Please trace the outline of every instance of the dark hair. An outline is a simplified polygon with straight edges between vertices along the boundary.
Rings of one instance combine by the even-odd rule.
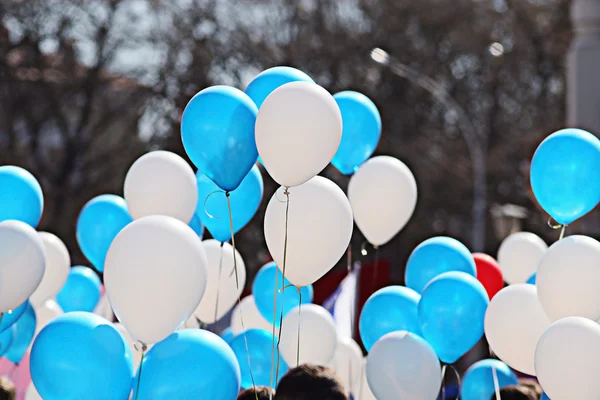
[[[347,400],[347,398],[344,387],[340,380],[334,371],[326,367],[308,364],[305,364],[289,370],[281,379],[278,385],[274,399],[279,400]]]
[[[538,398],[534,390],[526,386],[520,386],[517,385],[505,387],[500,390],[500,394],[501,400],[538,400]],[[496,394],[494,393],[491,398],[491,400],[500,400],[496,398]]]
[[[529,379],[521,379],[520,381],[519,379],[519,384],[524,387],[530,388],[536,394],[536,398],[539,400],[541,398],[543,391],[541,387],[535,380]]]
[[[0,377],[0,400],[14,400],[16,396],[16,391],[15,386],[11,381],[4,377]]]
[[[270,400],[270,395],[275,392],[267,387],[256,387],[256,389],[248,389],[239,394],[236,400]]]

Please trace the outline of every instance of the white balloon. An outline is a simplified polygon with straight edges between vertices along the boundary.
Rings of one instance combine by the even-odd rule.
[[[550,324],[550,322],[538,300],[536,286],[529,284],[516,284],[504,288],[495,295],[487,308],[484,327],[487,340],[491,348],[498,357],[512,368],[535,377],[534,357],[536,346],[541,335]]]
[[[334,321],[330,313],[321,306],[314,304],[302,304],[299,314],[298,306],[289,311],[282,321],[281,332],[281,340],[279,349],[282,356],[290,367],[297,365],[298,347],[298,331],[300,328],[300,339],[299,364],[303,364],[308,363],[320,365],[328,365],[335,353],[338,339]]]
[[[208,264],[208,270],[207,281],[211,283],[208,284],[202,300],[193,314],[204,323],[213,323],[221,319],[236,303],[244,288],[246,280],[246,270],[244,262],[238,251],[236,249],[237,275],[238,273],[237,282],[234,266],[233,247],[228,243],[222,243],[212,239],[203,242],[207,256]]]
[[[600,356],[600,325],[588,319],[580,317],[568,317],[552,324],[543,334],[538,343],[535,354],[535,367],[538,379],[543,389],[552,400],[597,399],[600,392],[600,381],[597,377],[597,367]]]
[[[47,300],[55,296],[61,289],[64,285],[68,276],[71,264],[70,256],[67,248],[63,242],[56,236],[47,232],[39,232],[39,236],[41,237],[44,247],[46,259],[46,265],[44,274],[41,282],[30,298],[30,303],[34,306],[40,305]]]
[[[106,291],[115,314],[119,320],[127,329],[135,340],[148,344],[160,341],[176,330],[194,311],[202,298],[207,282],[207,257],[202,243],[191,228],[179,220],[166,216],[149,216],[134,221],[124,228],[116,237],[110,247],[106,258],[104,275]]]
[[[342,380],[346,389],[347,394],[352,393],[358,393],[360,389],[360,381],[362,373],[363,361],[363,355],[360,347],[352,338],[338,336],[338,341],[333,359],[330,365],[332,369],[336,371],[339,376]]]
[[[108,297],[106,293],[104,293],[101,297],[95,310],[94,309],[94,313],[100,316],[101,316],[109,321],[113,321],[114,319],[114,314],[112,310],[112,306],[110,304]]]
[[[25,395],[24,400],[43,400],[42,398],[37,391],[33,383],[34,382],[30,382],[26,391]]]
[[[123,325],[119,323],[115,323],[114,326],[123,336],[128,344],[133,356],[132,358],[134,363],[134,371],[138,371],[137,370],[141,361],[141,351],[138,351],[135,346],[135,342],[127,330]],[[147,349],[148,350],[154,345],[150,344]]]
[[[377,156],[366,161],[350,179],[348,190],[348,196],[356,223],[367,240],[375,246],[380,246],[391,240],[406,224],[413,214],[417,201],[417,186],[414,176],[408,167],[398,159],[387,156]]]
[[[185,160],[176,154],[165,151],[154,151],[144,155],[135,161],[127,173],[124,184],[124,195],[130,215],[135,219],[153,215],[164,215],[176,218],[187,224],[192,218],[197,205],[198,195],[196,178],[192,169]]]
[[[525,232],[518,232],[508,236],[502,243],[499,249],[497,258],[498,262],[501,267],[504,280],[509,284],[520,283],[525,283],[533,274],[537,269],[540,261],[544,255],[548,247],[542,239],[533,233]]]
[[[45,254],[44,245],[40,236],[30,225],[20,221],[10,220],[0,223],[0,312],[5,312],[15,309],[25,302],[38,287],[44,275],[45,267]]]
[[[377,400],[370,387],[369,386],[366,373],[366,369],[367,357],[363,357],[362,366],[361,379],[359,383],[359,388],[357,394],[356,400]]]
[[[405,331],[398,331],[387,334],[374,344],[367,357],[366,373],[369,385],[378,400],[436,400],[441,387],[442,379],[440,363],[434,350],[427,342],[418,336]]]
[[[307,181],[322,171],[333,158],[341,141],[342,129],[342,117],[338,106],[333,97],[319,85],[307,82],[294,82],[283,85],[272,92],[265,100],[261,106],[256,120],[255,133],[258,152],[267,171],[278,184],[287,187],[297,186]]]
[[[266,330],[272,333],[272,326],[260,313],[255,302],[254,296],[250,295],[242,299],[239,305],[234,308],[231,314],[231,326],[232,332],[236,335],[245,330],[256,328]],[[242,318],[243,320],[243,326],[242,323]]]
[[[36,327],[35,332],[34,339],[43,328],[50,322],[57,317],[63,314],[63,311],[56,301],[52,299],[45,301],[42,305],[34,308],[36,316]]]
[[[300,186],[289,190],[289,209],[287,255],[285,277],[293,284],[300,287],[312,284],[331,269],[345,253],[352,235],[353,223],[351,206],[343,191],[333,182],[325,178],[318,176]],[[265,212],[264,231],[267,246],[278,267],[282,270],[285,232],[286,203],[281,200],[286,198],[283,188],[279,188],[270,201]]]
[[[545,312],[552,322],[570,316],[581,316],[597,321],[600,317],[600,292],[597,287],[600,282],[600,242],[587,236],[575,235],[560,240],[551,246],[541,261],[537,271],[536,282],[539,300]]]

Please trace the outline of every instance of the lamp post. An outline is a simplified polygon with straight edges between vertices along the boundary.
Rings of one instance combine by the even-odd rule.
[[[528,213],[526,208],[512,204],[504,204],[502,205],[496,204],[491,207],[491,213],[493,220],[493,224],[496,235],[499,241],[503,241],[507,237],[512,234],[522,230],[522,221],[527,217]]]
[[[472,235],[471,242],[473,251],[482,251],[485,243],[486,221],[486,149],[487,145],[485,136],[480,138],[465,111],[448,92],[442,84],[412,68],[400,62],[385,51],[379,48],[371,50],[371,58],[380,65],[388,67],[395,75],[406,79],[429,92],[434,98],[456,114],[459,130],[466,143],[472,163],[473,175]]]

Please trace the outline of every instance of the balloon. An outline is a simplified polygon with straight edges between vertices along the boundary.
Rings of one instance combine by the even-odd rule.
[[[45,269],[45,254],[42,240],[34,228],[21,221],[12,220],[0,223],[0,313],[15,309],[24,303],[36,289],[41,282]]]
[[[36,328],[36,315],[34,310],[30,303],[26,301],[24,312],[18,319],[14,325],[13,339],[10,347],[4,355],[7,359],[16,364],[20,363],[23,358],[33,339]]]
[[[89,261],[100,272],[104,271],[105,258],[112,241],[121,230],[133,220],[130,216],[124,199],[115,195],[102,195],[96,197],[88,202],[83,208],[79,215],[77,223],[77,240],[82,252]]]
[[[540,400],[550,400],[550,399],[546,393],[544,391],[544,394],[543,392]]]
[[[31,382],[28,387],[26,392],[24,400],[43,400],[35,388],[33,382]]]
[[[12,326],[18,321],[29,306],[29,301],[25,301],[25,302],[15,309],[2,314],[0,318],[0,333],[6,330]]]
[[[124,183],[124,197],[131,216],[136,219],[152,215],[164,215],[176,218],[187,224],[192,219],[198,199],[198,194],[194,172],[185,160],[175,153],[164,151],[152,151],[142,156],[135,161],[127,173]]]
[[[363,357],[362,370],[362,375],[361,379],[359,383],[359,388],[357,392],[358,396],[357,395],[356,400],[377,400],[371,389],[368,384],[366,372],[366,367],[367,357]]]
[[[585,399],[592,399],[597,398],[600,388],[600,382],[597,378],[597,361],[600,357],[600,327],[597,323],[586,318],[578,317],[568,317],[553,323],[541,336],[535,352],[535,368],[539,382],[548,396],[554,400]]]
[[[359,321],[359,328],[361,339],[367,351],[382,337],[390,332],[399,331],[407,331],[421,336],[420,322],[418,316],[418,304],[421,296],[412,289],[401,286],[388,286],[377,291],[369,297],[362,309]]]
[[[569,224],[586,214],[597,206],[600,201],[600,181],[597,175],[600,168],[600,140],[592,134],[586,131],[578,129],[564,129],[554,133],[546,138],[538,147],[531,162],[530,177],[533,192],[538,202],[547,213],[559,223],[565,225]]]
[[[227,344],[231,344],[231,343],[235,336],[232,329],[230,328],[228,328],[221,332],[220,336]]]
[[[231,314],[231,328],[234,335],[237,335],[245,330],[254,328],[268,330],[266,331],[271,331],[272,327],[267,320],[263,318],[256,306],[254,296],[250,295],[242,299],[239,305],[234,308]],[[242,324],[242,317],[243,319],[243,327]]]
[[[485,318],[485,334],[490,347],[498,357],[514,369],[535,377],[534,358],[535,348],[541,335],[551,323],[539,303],[535,286],[527,284],[515,284],[501,290],[489,304]]]
[[[343,122],[342,140],[336,153],[331,162],[342,174],[350,175],[357,171],[358,167],[366,161],[373,153],[379,141],[381,133],[381,118],[378,110],[374,103],[366,96],[361,93],[353,91],[344,91],[338,93],[333,96],[340,109]]]
[[[201,240],[203,238],[204,232],[204,226],[199,217],[195,214],[194,215],[188,225],[194,230],[194,231],[198,236]]]
[[[218,336],[208,331],[197,329],[185,329],[173,333],[166,339],[157,344],[146,354],[144,358],[140,382],[135,381],[133,398],[158,400],[187,399],[236,400],[240,385],[240,368],[232,349]],[[136,387],[140,387],[137,394]]]
[[[270,382],[276,382],[286,373],[289,368],[286,362],[280,358],[279,372],[278,379],[275,378],[276,372],[276,368],[271,369],[272,344],[274,339],[273,335],[268,331],[260,329],[249,329],[234,337],[230,344],[233,351],[239,364],[241,372],[241,386],[245,389],[252,387],[253,383],[250,371],[252,371],[255,386],[270,386]],[[276,360],[279,354],[276,348],[274,356]]]
[[[114,321],[114,314],[106,293],[102,294],[98,303],[96,307],[93,312],[98,315],[110,321]],[[104,288],[101,286],[101,293],[104,292]]]
[[[322,177],[315,177],[302,186],[290,190],[289,199],[288,238],[285,277],[293,284],[300,287],[312,284],[331,269],[345,253],[352,235],[353,225],[351,206],[342,190],[334,182]],[[283,268],[283,256],[285,232],[286,203],[279,200],[285,198],[284,188],[279,188],[270,201],[265,211],[264,232],[267,246],[271,255],[279,268]]]
[[[93,312],[99,302],[101,295],[101,282],[97,274],[89,268],[84,266],[76,266],[71,269],[66,283],[56,297],[57,302],[64,312],[79,311]]]
[[[534,272],[527,281],[526,283],[534,285],[536,285],[537,277],[537,273]]]
[[[236,189],[257,161],[258,154],[256,146],[254,130],[258,110],[252,100],[243,92],[235,88],[226,86],[212,86],[197,93],[188,103],[183,113],[181,123],[181,135],[184,148],[187,154],[196,167],[223,190],[232,191]]]
[[[335,353],[337,342],[337,336],[335,324],[330,313],[321,306],[313,304],[302,305],[300,311],[297,307],[289,312],[283,321],[281,328],[281,340],[279,349],[283,357],[289,365],[296,366],[300,364],[310,363],[320,365],[327,365],[332,359]],[[300,329],[300,338],[298,341],[298,329]],[[298,347],[298,343],[300,348],[298,361]]]
[[[216,240],[223,242],[230,240],[231,236],[227,197],[220,191],[219,187],[199,170],[196,174],[198,193],[198,202],[196,210],[196,214]],[[230,193],[231,212],[234,234],[246,226],[256,213],[260,205],[263,194],[263,180],[259,168],[255,165],[244,178],[238,188]]]
[[[300,81],[314,83],[314,81],[305,73],[295,68],[283,66],[276,66],[263,71],[251,80],[244,92],[251,98],[259,109],[269,94],[279,87],[288,83]]]
[[[363,355],[360,346],[352,339],[348,337],[342,337],[338,336],[338,342],[333,360],[330,364],[332,369],[336,372],[343,382],[347,393],[358,393],[360,389],[360,383],[363,364]]]
[[[129,395],[133,373],[132,355],[123,337],[108,321],[94,314],[82,312],[72,312],[59,317],[47,325],[40,333],[34,343],[31,354],[30,364],[32,379],[39,394],[45,399],[66,399],[73,398],[94,400],[115,399],[126,399]]]
[[[424,289],[418,307],[418,312],[423,336],[428,343],[432,345],[441,361],[450,364],[455,362],[472,348],[481,338],[484,332],[484,319],[489,299],[482,284],[472,276],[466,273],[454,271],[441,274],[432,280]]]
[[[0,356],[2,356],[8,351],[12,344],[14,335],[15,335],[16,327],[13,325],[8,329],[0,333]]]
[[[44,203],[42,190],[37,180],[31,173],[24,169],[16,166],[6,166],[0,166],[0,199],[0,222],[8,220],[18,220],[36,228],[42,215]]]
[[[497,383],[499,389],[509,386],[518,385],[519,382],[516,376],[507,365],[500,361],[492,359],[486,359],[477,362],[468,369],[463,379],[461,387],[461,399],[466,400],[473,400],[490,399],[495,393],[495,381],[494,374],[496,375]]]
[[[50,299],[45,302],[41,305],[34,308],[36,316],[36,328],[34,336],[34,341],[37,336],[44,327],[52,321],[59,316],[63,314],[63,311],[60,307],[54,300]]]
[[[392,157],[386,156],[378,156],[366,161],[350,179],[348,190],[348,195],[353,211],[356,224],[369,242],[375,246],[380,246],[391,240],[407,223],[413,214],[417,200],[417,187],[415,179],[409,168],[402,162]]]
[[[517,232],[507,237],[502,243],[498,251],[498,261],[502,270],[504,280],[509,284],[520,283],[525,283],[528,279],[536,270],[540,261],[548,248],[545,242],[535,234],[527,232]]]
[[[494,258],[486,254],[480,253],[474,253],[473,256],[476,266],[476,277],[482,284],[488,294],[490,301],[498,291],[499,292],[504,286],[502,271],[499,265]]]
[[[254,279],[252,287],[252,292],[258,309],[262,316],[273,325],[279,327],[281,316],[285,317],[289,311],[300,304],[300,298],[303,304],[311,303],[313,299],[313,289],[312,285],[301,287],[299,295],[297,288],[293,287],[287,287],[292,284],[286,279],[285,279],[282,287],[282,275],[273,261],[265,265],[259,270]],[[276,283],[277,307],[274,314],[274,299],[275,281]],[[276,319],[273,321],[274,315]]]
[[[440,236],[427,239],[416,247],[411,254],[408,260],[405,272],[405,278],[406,286],[420,293],[422,292],[429,281],[443,273],[454,271],[463,272],[476,277],[476,267],[473,257],[465,245],[453,238]]]
[[[234,265],[233,247],[228,243],[220,243],[215,240],[205,240],[203,243],[207,258],[207,274],[206,281],[210,283],[207,285],[201,300],[194,312],[195,317],[205,323],[213,323],[221,319],[235,305],[245,286],[246,280],[246,268],[243,259],[237,250],[235,250],[237,265],[237,278]]]
[[[377,342],[367,356],[366,372],[369,385],[378,400],[395,400],[399,399],[408,400],[436,400],[442,383],[441,367],[433,348],[424,340],[420,337],[405,331],[398,331],[386,335]]]
[[[600,242],[590,237],[579,235],[573,235],[558,241],[550,247],[540,262],[536,277],[536,282],[538,297],[545,312],[552,322],[571,316],[580,316],[596,321],[600,319],[600,295],[597,284],[600,280]]]
[[[44,246],[46,262],[45,272],[41,282],[30,298],[32,305],[39,305],[56,295],[64,285],[68,276],[71,263],[69,252],[64,243],[56,236],[47,232],[38,232],[41,238]]]
[[[256,144],[265,169],[278,184],[285,187],[297,186],[308,181],[324,169],[336,153],[342,137],[342,118],[339,107],[332,96],[319,85],[308,82],[293,82],[282,86],[272,92],[261,105],[256,121]]]
[[[118,323],[112,324],[119,332],[123,337],[128,345],[130,351],[132,355],[134,371],[137,371],[141,360],[141,348],[139,352],[135,346],[135,342],[129,333],[122,324]],[[148,349],[152,349],[153,345],[148,345]]]
[[[112,243],[106,258],[106,268],[104,276],[106,291],[115,314],[119,320],[127,329],[135,340],[148,344],[157,342],[165,338],[179,327],[191,315],[198,305],[204,293],[207,282],[207,257],[202,243],[190,227],[178,220],[167,216],[150,216],[134,221],[120,232]]]

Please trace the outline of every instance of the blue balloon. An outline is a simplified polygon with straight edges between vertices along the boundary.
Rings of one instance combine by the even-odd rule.
[[[285,84],[298,81],[314,83],[313,79],[303,72],[295,68],[283,66],[278,66],[266,70],[257,75],[249,84],[245,90],[245,92],[252,100],[259,109],[269,94],[279,87]]]
[[[276,315],[274,325],[279,327],[282,310],[283,310],[283,318],[291,310],[299,305],[301,299],[295,286],[287,286],[292,284],[285,278],[283,286],[287,288],[281,292],[282,282],[282,274],[278,269],[274,261],[263,266],[256,275],[253,283],[252,290],[257,308],[261,314],[269,323],[273,323],[274,311],[274,296],[275,280],[277,275],[277,302]],[[314,294],[312,285],[308,285],[300,288],[302,304],[312,303]]]
[[[591,133],[578,129],[563,129],[548,136],[538,147],[533,157],[530,170],[530,179],[533,192],[539,204],[557,222],[564,225],[569,224],[586,214],[597,206],[600,201],[600,180],[597,175],[600,170],[600,140]]]
[[[12,344],[16,328],[14,325],[8,329],[0,333],[0,356],[2,356],[8,351]]]
[[[29,302],[26,302],[24,311],[14,325],[13,340],[11,345],[7,352],[4,355],[8,360],[16,364],[20,363],[25,353],[29,347],[33,338],[35,332],[37,320],[35,312],[33,308]]]
[[[231,238],[227,199],[224,193],[220,192],[220,188],[199,170],[196,174],[198,189],[198,201],[196,214],[216,241],[225,242]],[[230,193],[230,198],[232,213],[234,234],[242,229],[255,215],[260,205],[263,194],[263,180],[259,168],[255,165],[237,188]]]
[[[544,392],[543,392],[541,397],[540,400],[551,400],[548,395]]]
[[[12,326],[18,321],[25,311],[29,305],[29,301],[27,300],[22,304],[14,310],[7,312],[3,313],[0,319],[0,333],[6,330]]]
[[[32,380],[41,397],[46,400],[75,399],[99,400],[112,399],[127,399],[130,393],[133,376],[133,363],[131,351],[125,339],[110,322],[94,314],[83,312],[70,312],[57,317],[44,327],[35,339],[31,353],[30,364]]]
[[[71,268],[65,284],[56,297],[56,301],[64,312],[79,311],[93,312],[100,300],[101,294],[101,282],[97,274],[89,268],[84,266],[77,266]]]
[[[254,128],[258,109],[251,99],[243,92],[235,88],[226,86],[212,86],[201,91],[194,96],[187,105],[183,113],[181,123],[181,135],[184,148],[187,154],[196,167],[212,180],[221,190],[232,191],[236,189],[257,161],[258,155],[255,139]]]
[[[528,279],[526,283],[536,285],[536,280],[537,274],[538,273],[534,272],[529,279]]]
[[[432,346],[440,359],[445,363],[452,364],[469,351],[481,338],[484,332],[484,319],[489,300],[484,287],[476,278],[463,272],[454,271],[442,274],[433,279],[426,287],[422,294],[418,307],[418,313],[423,336]]]
[[[361,339],[367,351],[382,337],[391,332],[403,330],[422,336],[420,326],[418,315],[418,304],[421,297],[418,293],[411,289],[401,286],[390,286],[381,289],[372,294],[365,303],[361,312],[359,323],[359,328]]]
[[[495,393],[494,374],[494,368],[496,373],[499,389],[509,386],[518,385],[518,378],[506,364],[498,360],[492,359],[486,359],[474,363],[466,372],[461,385],[461,400],[474,400],[491,399]]]
[[[146,400],[198,399],[227,400],[236,399],[240,385],[240,368],[232,349],[218,336],[210,332],[199,329],[185,329],[177,331],[162,341],[154,345],[144,357],[141,378],[139,384],[139,396],[137,392],[137,376],[133,386],[134,390],[133,399]]]
[[[24,169],[16,166],[0,166],[0,207],[0,222],[8,220],[16,220],[24,222],[36,229],[42,215],[44,203],[42,190],[37,180],[31,173]]]
[[[98,196],[86,203],[79,215],[76,230],[77,241],[84,255],[94,266],[101,273],[104,269],[104,261],[109,248],[113,240],[122,229],[133,220],[128,211],[125,200],[121,197],[114,195],[107,194]]]
[[[204,230],[204,226],[201,221],[199,217],[195,214],[194,214],[191,221],[190,221],[189,225],[194,231],[198,236],[201,240],[203,238]]]
[[[406,286],[414,290],[420,294],[431,279],[445,272],[456,271],[464,272],[476,277],[476,266],[472,255],[466,246],[459,241],[453,238],[440,236],[427,239],[416,247],[411,254],[408,260],[405,272],[405,278]]]
[[[343,91],[333,96],[337,103],[341,112],[343,123],[342,139],[338,149],[331,162],[340,172],[346,175],[351,175],[371,156],[376,148],[380,138],[381,132],[381,118],[378,110],[374,103],[366,96],[362,93],[351,91]]]
[[[235,335],[233,332],[233,331],[230,327],[221,332],[220,336],[227,344],[231,344],[231,341],[234,339]]]
[[[271,382],[271,372],[272,374],[272,381],[275,382],[276,368],[271,369],[273,336],[270,332],[260,329],[249,329],[235,336],[231,344],[234,353],[240,366],[242,380],[241,385],[244,389],[252,387],[252,382],[249,361],[256,386],[269,386]],[[286,362],[280,357],[279,380],[286,373],[289,368]],[[275,347],[275,361],[278,357],[278,351]],[[246,340],[248,350],[246,350]]]

